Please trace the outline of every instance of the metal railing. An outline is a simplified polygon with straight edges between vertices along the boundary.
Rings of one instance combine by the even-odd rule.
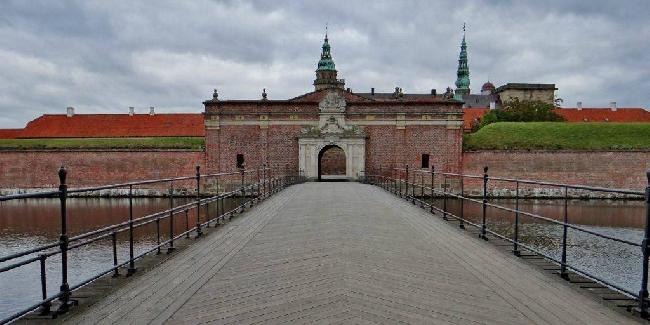
[[[639,305],[634,309],[642,317],[647,318],[649,305],[648,294],[648,265],[650,254],[650,185],[646,187],[645,192],[622,189],[615,189],[541,181],[488,176],[488,166],[482,175],[469,175],[457,173],[436,172],[434,168],[413,170],[409,174],[409,167],[380,170],[365,176],[366,182],[383,188],[415,204],[419,203],[423,208],[428,208],[431,213],[439,212],[445,220],[453,219],[459,221],[459,227],[463,229],[468,225],[479,228],[479,239],[488,240],[488,234],[512,243],[512,253],[517,256],[521,256],[521,250],[524,249],[545,258],[559,266],[559,274],[564,280],[569,280],[569,270],[595,281],[636,300]],[[644,199],[646,214],[643,239],[640,243],[600,233],[568,222],[568,203],[571,198],[570,191],[587,191],[622,195],[628,198]],[[642,255],[641,266],[641,287],[639,292],[634,292],[602,278],[567,260],[567,233],[568,229],[613,242],[640,248]],[[563,204],[562,221],[525,211],[520,209],[521,191],[520,186],[527,184],[561,189]],[[527,217],[563,227],[562,228],[561,250],[559,259],[520,240],[520,217]],[[488,207],[494,209],[514,214],[514,227],[512,238],[489,228],[486,219]],[[496,182],[511,184],[508,188],[514,188],[514,208],[488,202],[493,197],[488,194],[490,185]],[[464,216],[464,202],[471,202],[480,206],[480,222],[473,222]],[[465,188],[465,179],[480,184],[481,194],[476,197],[468,195]],[[461,201],[459,214],[453,214],[448,207],[448,199],[457,199]],[[458,184],[458,191],[450,191],[450,182],[454,178]],[[441,207],[434,204],[434,199],[442,200]],[[436,188],[436,177],[441,178],[437,181],[440,189]],[[650,184],[650,170],[646,175]]]
[[[67,170],[62,166],[58,172],[60,184],[58,190],[34,193],[0,196],[0,202],[23,199],[57,197],[60,202],[60,234],[59,241],[0,257],[0,263],[11,264],[0,267],[0,274],[34,263],[40,263],[40,286],[42,299],[29,306],[23,308],[0,320],[0,324],[7,323],[36,310],[42,315],[54,315],[66,312],[74,302],[71,298],[72,292],[110,273],[115,277],[120,276],[120,269],[126,268],[126,276],[136,273],[135,261],[154,251],[160,253],[162,248],[166,245],[168,254],[175,249],[174,241],[182,237],[189,238],[193,231],[197,238],[203,235],[203,227],[209,228],[211,224],[219,225],[236,213],[243,212],[249,204],[252,205],[276,193],[286,187],[305,180],[300,174],[289,174],[286,167],[283,172],[269,168],[265,165],[260,168],[213,174],[200,174],[200,167],[196,166],[195,174],[190,176],[139,181],[93,187],[75,188],[69,189],[66,182]],[[71,194],[85,194],[112,189],[128,189],[128,221],[122,222],[70,237],[67,228],[67,211],[66,202]],[[112,244],[112,267],[105,269],[86,279],[74,284],[68,282],[68,252],[75,249],[103,240],[110,240]],[[162,185],[168,189],[169,208],[134,219],[133,207],[134,187],[146,185]],[[137,255],[134,252],[134,229],[155,223],[156,229],[156,245]],[[56,255],[61,255],[61,283],[59,292],[48,296],[47,287],[46,260]],[[195,182],[195,193],[193,201],[175,206],[175,184],[182,183]],[[128,260],[118,261],[117,235],[121,233],[128,233]],[[184,216],[185,230],[181,233],[174,233],[175,216]],[[236,184],[232,190],[219,193],[219,185],[223,186],[224,179]],[[161,223],[164,219],[169,221],[168,237],[162,240]],[[210,181],[217,189],[216,194],[201,192],[202,182],[205,189]],[[189,212],[196,210],[196,224],[190,228]],[[237,205],[226,212],[226,199],[235,200]],[[216,214],[210,215],[209,210],[210,205],[216,205]],[[199,210],[205,206],[204,220],[201,220]],[[52,311],[52,303],[58,300],[58,310]]]

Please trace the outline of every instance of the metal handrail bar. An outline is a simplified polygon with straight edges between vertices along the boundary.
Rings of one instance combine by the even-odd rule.
[[[486,206],[509,212],[516,213],[526,216],[563,226],[566,226],[572,229],[591,234],[602,238],[611,240],[633,246],[639,247],[643,244],[609,236],[569,223],[565,223],[561,221],[546,217],[536,214],[507,207],[491,203],[485,203]],[[451,192],[441,191],[425,186],[424,187],[417,183],[409,182],[405,182],[412,186],[421,187],[425,189],[431,190],[435,193],[450,196],[478,204],[484,204],[481,200],[456,194]],[[448,211],[447,214],[451,214]]]
[[[104,239],[112,235],[112,233],[120,233],[129,230],[130,221],[125,221],[120,223],[91,231],[69,238],[69,243],[90,237],[94,235],[103,234],[89,240],[69,246],[68,250],[84,246],[99,240]],[[167,209],[148,215],[133,219],[133,229],[150,224],[157,220],[163,220],[170,217],[169,213],[179,214],[189,208],[190,210],[196,208],[196,200],[182,205],[176,206],[173,210]],[[32,254],[38,252],[56,247],[60,244],[57,242],[35,248],[24,252],[18,253],[0,258],[0,263],[23,256]],[[208,198],[201,199],[201,206],[214,201],[218,199],[231,197],[242,190],[238,189]],[[45,254],[48,258],[62,252],[58,249],[57,251],[49,252]],[[253,188],[252,183],[244,187],[247,188]],[[31,262],[38,260],[37,258]],[[1,274],[3,269],[0,269]]]
[[[172,182],[178,180],[197,179],[197,187],[201,176],[208,177],[235,175],[242,175],[242,185],[236,189],[206,198],[197,197],[194,201],[178,206],[172,204],[172,208],[79,235],[66,240],[65,252],[75,248],[85,246],[93,242],[111,237],[113,238],[113,250],[115,255],[115,236],[119,233],[172,217],[176,214],[194,209],[198,209],[211,203],[241,194],[245,196],[248,188],[251,194],[257,189],[256,199],[241,200],[239,205],[228,211],[221,212],[217,211],[217,218],[208,217],[203,223],[197,222],[196,226],[166,240],[160,242],[160,232],[158,232],[158,245],[136,256],[132,256],[127,261],[117,264],[117,257],[114,255],[116,265],[90,278],[51,296],[45,297],[45,289],[43,289],[44,299],[29,307],[11,315],[7,318],[0,320],[0,323],[8,322],[40,307],[46,306],[49,311],[50,302],[57,298],[64,299],[62,307],[66,307],[70,292],[87,284],[111,272],[117,273],[118,269],[127,265],[132,266],[133,261],[162,247],[169,244],[171,250],[173,246],[173,240],[183,237],[194,231],[200,232],[200,226],[207,226],[216,219],[218,221],[231,216],[239,210],[249,204],[262,198],[260,190],[264,184],[264,198],[279,191],[279,189],[289,186],[304,179],[301,175],[288,175],[276,176],[267,178],[265,173],[262,180],[259,176],[259,171],[266,171],[272,168],[264,168],[225,173],[199,175],[197,166],[197,175],[190,177],[181,177],[159,180],[126,183],[67,191],[65,187],[61,190],[53,192],[44,192],[19,195],[5,196],[6,200],[39,197],[56,194],[65,195],[71,191],[96,191],[96,190],[161,182]],[[41,268],[46,258],[63,252],[61,249],[31,258],[0,268],[0,273],[41,260]],[[56,247],[62,243],[53,243],[0,258],[0,263],[13,259]],[[244,174],[258,173],[256,182],[245,184]],[[80,242],[74,245],[66,245],[73,241],[78,241],[95,235],[99,235],[86,241]],[[42,268],[41,273],[41,281],[45,281]],[[65,170],[62,178],[65,179]]]
[[[6,256],[0,257],[0,263],[23,256],[35,253],[55,247],[59,245],[59,242],[54,242],[25,251]],[[112,225],[75,236],[69,238],[69,242],[80,240],[99,233],[106,232],[116,229],[121,226],[128,226],[131,221],[125,221],[118,224]],[[14,199],[35,198],[31,195],[38,195],[37,197],[41,197],[40,194],[44,193],[50,195],[53,193],[61,193],[58,191],[50,192],[32,193],[23,195],[22,194],[17,197],[15,195],[0,197],[0,198],[11,197]],[[143,220],[170,213],[169,209],[143,216],[132,220],[134,222]],[[173,210],[182,210],[188,207],[196,205],[196,200],[182,205],[178,206]],[[218,198],[227,197],[232,194],[241,191],[241,189],[219,194]],[[212,176],[226,176],[236,174],[238,172],[233,172],[231,173],[227,173],[209,174]],[[123,183],[118,185],[128,184],[133,185],[139,182],[134,182],[130,183]],[[253,185],[247,185],[246,188],[248,188]],[[88,191],[96,191],[94,188]],[[167,181],[171,179],[164,179]]]
[[[488,180],[511,182],[517,182],[523,184],[541,185],[565,188],[585,190],[597,192],[615,193],[644,196],[646,194],[642,191],[638,191],[626,189],[611,188],[583,185],[561,183],[523,179],[488,176]],[[441,172],[435,172],[434,170],[433,174],[447,176],[456,176],[466,178],[483,178],[483,176],[477,175],[471,175],[455,173]],[[429,174],[433,173],[429,170],[423,169],[415,169],[414,172]]]
[[[53,248],[59,246],[58,242],[54,243],[53,243],[41,246],[35,248],[20,252],[5,256],[1,257],[0,258],[0,263],[1,263],[17,258],[35,253],[45,250]]]
[[[638,299],[636,294],[628,290],[601,278],[588,272],[568,264],[565,265],[573,271],[611,288],[630,297]],[[419,202],[424,205],[432,208],[439,212],[446,213],[446,215],[458,220],[463,220],[463,222],[477,228],[481,228],[480,224],[472,222],[466,219],[447,211],[447,212],[433,205],[419,199],[415,198]],[[545,253],[525,243],[517,242],[518,245],[534,253],[544,257],[561,266],[561,261],[556,258]],[[514,244],[514,240],[489,229],[485,230],[494,236]],[[640,247],[640,244],[625,242],[624,243]],[[478,203],[482,203],[482,201],[467,198],[469,200]],[[461,198],[465,198],[461,196],[456,195],[454,196]],[[426,189],[433,189],[430,187],[423,187]],[[603,236],[600,234],[594,233],[594,235]],[[454,193],[446,193],[449,195],[454,195]],[[609,239],[618,240],[615,238],[607,238]],[[414,186],[418,184],[410,183]],[[553,222],[557,220],[549,219]],[[437,191],[439,193],[443,192]]]
[[[527,244],[514,240],[487,228],[483,225],[471,222],[450,212],[435,206],[432,200],[430,204],[416,197],[415,187],[419,187],[422,195],[425,189],[429,191],[431,197],[441,194],[452,197],[483,205],[485,215],[485,208],[490,207],[527,216],[563,226],[566,234],[566,229],[570,228],[602,238],[642,248],[644,252],[644,260],[646,253],[647,238],[641,244],[605,235],[568,223],[565,218],[564,222],[523,211],[518,210],[487,202],[485,189],[488,180],[517,182],[517,192],[519,183],[545,185],[561,187],[565,189],[565,201],[569,199],[566,194],[567,188],[636,195],[643,195],[647,202],[647,223],[650,222],[650,186],[646,188],[646,193],[621,189],[610,189],[599,187],[566,184],[496,177],[488,177],[486,167],[484,176],[456,174],[458,173],[444,173],[426,170],[413,170],[417,172],[432,174],[431,185],[435,183],[432,175],[455,176],[466,178],[480,178],[484,180],[483,200],[474,199],[444,190],[440,191],[430,186],[425,186],[423,180],[419,183],[410,181],[408,177],[408,165],[405,169],[407,179],[397,178],[381,175],[367,175],[366,179],[379,178],[384,181],[373,185],[382,186],[389,186],[385,189],[397,195],[396,187],[391,187],[387,184],[399,182],[412,186],[412,195],[407,192],[404,197],[407,201],[411,200],[415,204],[416,200],[422,205],[443,213],[443,217],[450,216],[456,219],[473,226],[504,240],[514,244],[515,249],[512,253],[519,254],[516,248],[520,247],[539,255],[562,267],[561,277],[568,279],[565,269],[569,269],[596,282],[606,286],[627,296],[635,298],[639,304],[638,310],[642,317],[648,317],[647,291],[645,279],[643,279],[642,288],[638,294],[601,278],[568,263],[563,255],[561,260],[547,254]],[[645,273],[647,268],[647,261],[643,263]],[[566,238],[563,238],[563,245],[566,245]],[[647,174],[650,183],[650,170]]]

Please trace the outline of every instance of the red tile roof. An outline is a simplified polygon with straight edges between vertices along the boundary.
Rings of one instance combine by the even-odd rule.
[[[24,129],[0,129],[0,139],[14,139],[18,137],[19,135],[23,130]]]
[[[557,110],[558,114],[564,117],[567,122],[650,122],[650,112],[642,108],[618,108],[615,112],[608,108],[584,108],[581,110],[574,108],[562,108]],[[489,109],[477,108],[464,108],[464,130],[471,130],[472,124],[475,120],[480,120]]]
[[[463,129],[466,130],[470,130],[472,127],[473,123],[478,123],[483,116],[485,114],[490,110],[487,108],[464,108],[463,111],[464,112],[463,119]]]
[[[24,130],[20,133],[19,138],[75,138],[126,137],[171,137],[178,136],[201,137],[205,135],[203,114],[136,114],[132,116],[125,114],[78,114],[71,117],[64,115],[44,115],[28,123]]]
[[[645,110],[642,108],[619,108],[615,111],[613,111],[609,108],[584,108],[580,110],[573,108],[563,108],[558,110],[559,114],[564,117],[567,122],[650,122],[650,112]]]

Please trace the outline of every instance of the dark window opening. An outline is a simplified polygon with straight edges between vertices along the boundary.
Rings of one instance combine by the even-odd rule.
[[[421,164],[421,168],[426,169],[424,168],[428,169],[429,167],[429,154],[422,154]]]
[[[244,155],[242,154],[237,154],[236,157],[236,164],[237,168],[244,168]]]

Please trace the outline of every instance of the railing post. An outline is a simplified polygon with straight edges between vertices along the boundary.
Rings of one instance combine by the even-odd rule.
[[[381,164],[379,164],[379,184],[381,184],[380,187],[384,187],[384,181],[381,177]]]
[[[44,254],[39,255],[40,265],[40,270],[42,298],[43,300],[47,299],[47,289],[46,266],[46,259],[48,255]],[[42,303],[39,309],[39,314],[44,315],[49,314],[51,310],[51,301],[46,302]]]
[[[197,203],[196,210],[196,226],[197,230],[196,238],[201,237],[202,235],[201,225],[200,218],[200,208],[201,204],[200,185],[201,178],[200,169],[200,165],[196,165],[195,169],[196,169],[196,205]]]
[[[460,217],[459,224],[459,228],[461,229],[465,229],[464,220],[464,201],[465,203],[464,194],[464,178],[461,171],[460,180],[460,197],[461,195],[460,202],[460,211],[459,215]]]
[[[513,245],[513,253],[516,257],[521,255],[518,245],[519,233],[519,185],[520,187],[519,181],[516,181],[515,204],[515,222],[514,226]]]
[[[174,249],[174,234],[173,230],[174,222],[174,190],[173,181],[171,181],[170,184],[169,194],[170,196],[169,198],[170,202],[169,223],[169,241],[170,239],[169,246],[167,252],[169,255]]]
[[[447,183],[448,185],[447,179],[447,175],[444,175],[443,178],[443,220],[448,220],[447,213],[448,215],[447,202]]]
[[[133,275],[136,271],[134,260],[134,238],[133,215],[133,185],[129,185],[129,265],[127,271],[127,276]]]
[[[156,254],[160,254],[161,252],[161,247],[160,232],[160,216],[156,217],[156,223],[157,241],[157,250]]]
[[[486,217],[487,203],[487,190],[488,176],[487,171],[488,173],[488,168],[486,165],[484,168],[483,182],[482,197],[482,220],[481,231],[479,235],[479,237],[485,240],[488,240],[487,235]]]
[[[256,192],[255,201],[258,202],[260,201],[261,186],[260,169],[261,168],[257,168],[256,170],[257,180],[255,188],[256,186]]]
[[[648,246],[650,238],[650,170],[646,173],[648,184],[645,192],[646,210],[646,214],[644,238],[642,242],[642,250],[643,258],[642,263],[641,286],[638,296],[639,304],[637,312],[638,311],[641,317],[646,318],[649,316],[648,311],[648,266],[650,255],[650,247]]]
[[[243,167],[241,170],[241,204],[240,204],[242,213],[245,209],[246,205],[246,201],[245,182],[245,170]]]
[[[420,196],[421,207],[424,205],[422,205],[424,202],[424,172],[421,172],[421,192],[421,198]]]
[[[113,263],[114,271],[112,277],[119,277],[118,261],[117,254],[117,236],[116,232],[112,232],[111,235],[112,242],[113,256]]]
[[[67,172],[63,165],[59,170],[58,174],[60,182],[59,190],[61,225],[61,232],[59,246],[60,244],[61,256],[61,264],[62,270],[61,277],[60,296],[59,298],[61,305],[58,310],[59,313],[64,313],[68,311],[71,304],[70,299],[70,288],[68,282],[68,247],[69,241],[67,233],[67,208],[66,204],[67,196],[67,187],[66,180]]]
[[[430,195],[431,193],[430,202],[430,212],[433,213],[434,213],[434,199],[435,175],[435,168],[433,164],[432,163],[431,170],[431,190]]]
[[[560,275],[563,279],[567,280],[569,279],[567,270],[566,266],[567,258],[567,243],[568,221],[568,187],[564,186],[564,208],[563,231],[562,243],[561,264]]]
[[[261,179],[261,195],[262,199],[264,199],[266,194],[266,181],[265,177],[266,169],[266,163],[263,163],[262,165],[262,169],[261,174],[262,172]]]
[[[405,197],[408,201],[409,191],[409,168],[407,164],[405,167],[405,192],[404,199]]]
[[[216,202],[216,220],[215,227],[220,224],[221,224],[220,203],[219,183],[219,177],[218,174],[215,178],[216,190],[217,199],[215,200]]]
[[[188,239],[190,238],[189,225],[189,210],[187,209],[185,209],[185,213],[186,229],[186,238]]]

